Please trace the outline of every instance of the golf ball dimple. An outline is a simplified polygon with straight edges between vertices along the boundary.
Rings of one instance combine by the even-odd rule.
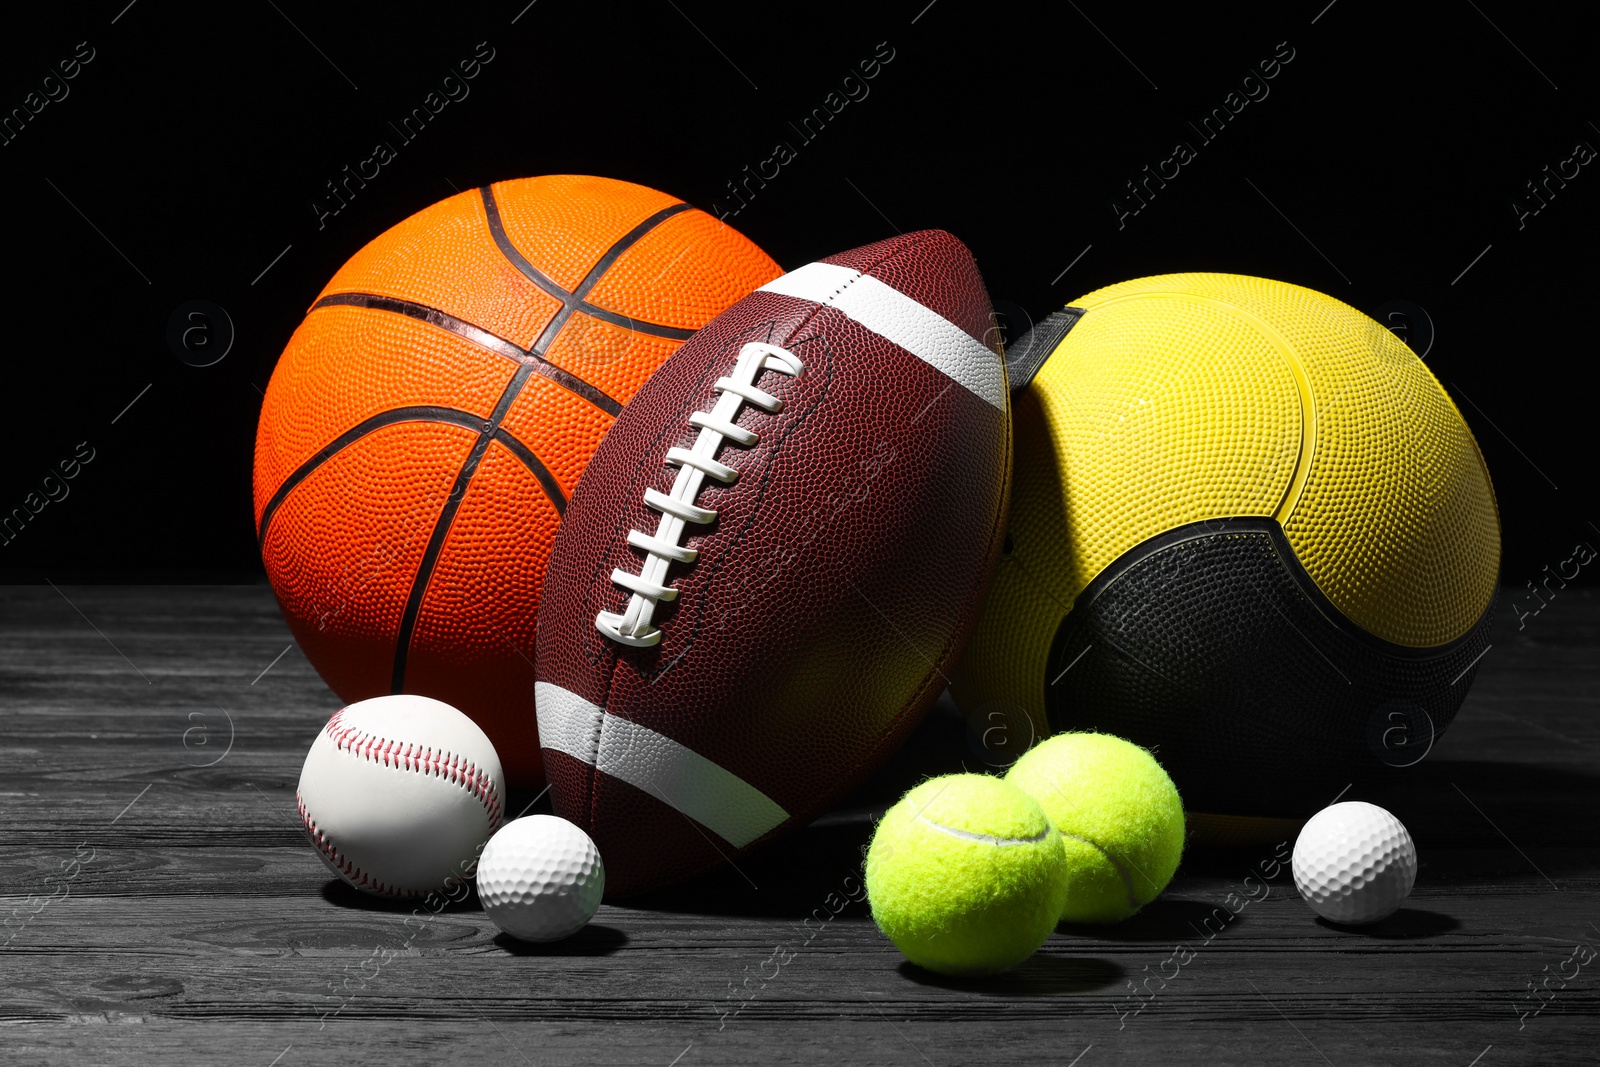
[[[478,895],[486,913],[500,930],[517,939],[536,942],[558,941],[572,935],[588,923],[597,910],[605,887],[604,867],[593,841],[576,825],[558,817],[540,814],[517,819],[503,826],[485,845],[477,869]]]
[[[1409,895],[1415,880],[1417,864],[1416,847],[1404,825],[1385,809],[1366,802],[1352,801],[1332,805],[1315,814],[1302,828],[1292,855],[1292,873],[1297,888],[1311,909],[1329,921],[1344,924],[1374,923],[1393,914]]]

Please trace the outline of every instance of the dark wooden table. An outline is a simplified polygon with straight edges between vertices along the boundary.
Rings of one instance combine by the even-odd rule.
[[[292,644],[267,587],[11,587],[0,591],[0,816],[5,846],[0,858],[0,1058],[8,1063],[257,1064],[412,1062],[697,1064],[1232,1063],[1428,1064],[1593,1063],[1600,1059],[1600,849],[1600,599],[1573,584],[1519,632],[1506,597],[1480,677],[1454,725],[1427,758],[1369,799],[1395,810],[1418,840],[1422,866],[1407,909],[1368,933],[1345,932],[1315,920],[1284,871],[1241,907],[1247,877],[1273,849],[1191,850],[1165,898],[1111,930],[1059,930],[1035,958],[1003,981],[939,982],[905,964],[851,895],[872,818],[919,775],[971,763],[958,720],[941,708],[901,755],[851,801],[786,845],[636,907],[607,906],[576,940],[539,951],[504,941],[471,898],[434,915],[373,903],[334,884],[298,830],[292,797],[305,748],[338,702]],[[1206,925],[1234,892],[1234,917]]]

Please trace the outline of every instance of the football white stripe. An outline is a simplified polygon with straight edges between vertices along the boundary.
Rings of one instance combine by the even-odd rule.
[[[535,684],[540,746],[564,753],[656,797],[714,832],[734,847],[742,848],[789,819],[786,810],[744,780],[672,739],[629,720],[614,715],[561,687],[541,680]]]
[[[762,286],[759,290],[816,302],[831,307],[918,357],[1001,411],[1007,411],[1007,390],[1003,363],[997,355],[958,326],[912,298],[873,277],[842,266],[813,262]]]

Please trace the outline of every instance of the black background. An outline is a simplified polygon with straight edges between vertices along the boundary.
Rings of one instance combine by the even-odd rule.
[[[9,113],[85,40],[95,57],[0,153],[8,275],[0,515],[20,505],[85,441],[95,458],[0,550],[0,578],[12,580],[252,580],[261,574],[252,533],[250,478],[255,419],[277,355],[328,277],[367,240],[433,201],[491,181],[545,173],[595,173],[655,186],[707,208],[785,140],[799,153],[731,222],[788,268],[902,230],[945,227],[973,247],[995,300],[1014,321],[1042,315],[1105,283],[1172,270],[1230,271],[1277,278],[1320,289],[1370,313],[1396,298],[1424,307],[1436,333],[1427,359],[1471,424],[1494,476],[1506,535],[1503,578],[1516,587],[1584,539],[1600,545],[1590,367],[1600,167],[1588,165],[1520,228],[1511,202],[1582,141],[1600,148],[1592,20],[1558,5],[1431,3],[1423,13],[1357,0],[1286,5],[1010,4],[956,0],[768,10],[664,1],[620,5],[514,0],[465,9],[261,0],[221,14],[210,5],[114,0],[7,17],[0,49],[0,113]],[[236,334],[226,358],[203,368],[180,361],[165,339],[173,310],[197,298],[225,307]],[[389,130],[481,43],[495,59],[408,145]],[[883,42],[895,56],[809,145],[791,129]],[[1287,47],[1294,57],[1209,145],[1184,124],[1219,106],[1247,73]],[[1120,228],[1111,200],[1183,138],[1198,157]],[[384,139],[399,156],[321,228],[312,203]]]

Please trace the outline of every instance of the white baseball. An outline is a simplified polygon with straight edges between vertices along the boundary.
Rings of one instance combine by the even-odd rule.
[[[390,897],[416,897],[443,890],[472,876],[483,847],[503,819],[504,780],[500,760],[485,733],[469,718],[448,704],[426,697],[405,694],[379,697],[354,703],[334,714],[312,745],[304,764],[296,796],[303,827],[328,868],[349,884],[371,894]]]

